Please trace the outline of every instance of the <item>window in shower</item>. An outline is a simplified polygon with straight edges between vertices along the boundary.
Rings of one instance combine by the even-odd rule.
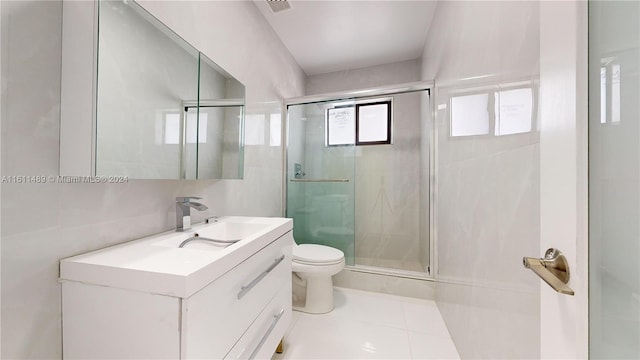
[[[327,146],[353,145],[355,137],[355,113],[354,106],[344,106],[342,107],[329,108],[327,111],[327,120],[326,124],[327,134]]]
[[[366,102],[334,107],[327,109],[326,124],[326,146],[356,145],[370,145],[391,144],[392,113],[391,100]]]
[[[391,144],[391,101],[380,102],[361,104],[356,104],[356,145],[364,145]]]

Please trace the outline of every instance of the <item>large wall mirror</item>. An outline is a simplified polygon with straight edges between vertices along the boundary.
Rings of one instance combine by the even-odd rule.
[[[241,83],[133,1],[101,0],[93,5],[99,20],[93,47],[98,49],[94,56],[96,65],[94,77],[95,88],[93,151],[91,162],[91,175],[104,176],[127,176],[133,179],[237,179],[243,177],[243,132],[245,88]]]

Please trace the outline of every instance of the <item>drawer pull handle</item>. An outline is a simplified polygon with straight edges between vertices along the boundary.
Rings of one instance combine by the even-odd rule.
[[[242,286],[240,291],[237,296],[238,300],[242,298],[245,295],[256,285],[270,272],[281,262],[284,260],[285,256],[283,255],[278,258],[274,260],[274,261],[267,269],[254,279],[246,286]]]
[[[261,348],[277,324],[284,313],[286,309],[282,308],[278,313],[273,316],[274,318],[270,326],[267,330],[258,344],[249,357],[250,360],[254,359],[258,352]]]

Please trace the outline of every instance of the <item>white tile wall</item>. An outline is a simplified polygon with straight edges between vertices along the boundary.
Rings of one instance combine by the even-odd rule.
[[[539,71],[539,3],[526,1],[516,2],[461,1],[457,2],[440,2],[437,7],[423,54],[423,79],[435,81],[436,128],[438,141],[436,150],[437,166],[437,278],[446,282],[436,282],[436,300],[462,358],[535,358],[540,356],[539,280],[522,267],[521,258],[530,252],[538,256],[540,239],[539,202],[539,135],[534,121],[533,132],[499,137],[491,136],[449,137],[449,98],[456,94],[486,92],[492,93],[513,82],[530,81],[535,90]]]
[[[211,210],[194,215],[194,221],[200,220],[206,215],[228,215],[232,214],[281,216],[281,147],[248,146],[245,153],[245,178],[241,180],[219,181],[131,181],[127,184],[2,184],[1,242],[2,358],[31,358],[52,359],[61,357],[60,288],[58,282],[58,259],[170,229],[175,226],[174,202],[177,195],[200,195]],[[3,1],[1,5],[2,25],[2,175],[56,175],[58,167],[58,148],[60,85],[61,1]],[[260,112],[281,113],[281,98],[304,95],[304,76],[301,70],[251,2],[169,2],[143,1],[142,5],[241,81],[247,87],[247,113]]]
[[[309,76],[305,85],[306,95],[311,95],[363,89],[419,81],[420,63],[419,59],[411,60],[375,66],[347,70]]]

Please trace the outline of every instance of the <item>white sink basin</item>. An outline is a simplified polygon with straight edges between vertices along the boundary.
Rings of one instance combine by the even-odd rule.
[[[199,235],[199,236],[217,240],[230,241],[241,240],[252,236],[259,232],[263,231],[269,226],[266,224],[259,224],[236,222],[227,221],[215,223],[211,226],[196,231]]]
[[[283,218],[245,217],[222,217],[217,223],[198,225],[188,232],[170,231],[84,254],[61,260],[60,268],[60,280],[65,281],[77,281],[85,283],[187,298],[264,247],[292,230],[292,220]],[[182,248],[178,246],[185,240],[197,234],[202,237],[226,241],[241,240],[233,244],[217,244],[206,241],[191,241]]]
[[[229,243],[217,243],[206,241],[200,241],[194,240],[186,244],[183,248],[190,250],[200,250],[214,252],[218,252],[224,250],[229,246],[233,244]],[[175,236],[171,236],[151,244],[152,246],[156,246],[168,248],[179,248],[179,245],[188,239],[194,237],[195,233],[193,232],[185,232],[181,233],[177,233]]]
[[[154,246],[159,246],[177,248],[186,240],[195,236],[215,240],[220,240],[221,244],[204,240],[194,240],[184,245],[184,248],[211,251],[219,251],[234,244],[230,242],[238,242],[252,237],[268,228],[270,224],[226,221],[222,221],[211,224],[208,226],[182,233],[178,233],[174,236],[153,243]]]

